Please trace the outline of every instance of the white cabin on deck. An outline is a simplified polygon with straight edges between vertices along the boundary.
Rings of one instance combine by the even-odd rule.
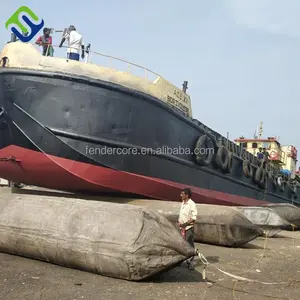
[[[282,168],[291,171],[291,177],[294,178],[296,170],[297,158],[297,151],[295,146],[291,145],[286,145],[281,147],[282,150],[285,154],[285,158]]]
[[[259,148],[265,148],[269,155],[269,159],[273,165],[279,165],[281,170],[288,169],[291,173],[291,178],[295,177],[296,168],[297,160],[297,150],[294,146],[290,145],[286,145],[282,146],[276,138],[277,137],[269,137],[266,139],[249,139],[242,137],[234,140],[236,144],[237,144],[255,156],[256,156],[259,151]]]

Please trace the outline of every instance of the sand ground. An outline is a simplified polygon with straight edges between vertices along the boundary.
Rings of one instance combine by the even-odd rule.
[[[77,270],[70,269],[31,259],[0,253],[0,300],[81,300],[112,300],[116,299],[125,300],[129,299],[138,300],[168,300],[195,299],[218,300],[237,299],[241,300],[284,299],[300,300],[300,231],[294,232],[282,231],[279,235],[273,238],[258,238],[240,248],[230,248],[201,244],[197,244],[197,248],[203,253],[211,264],[206,269],[206,280],[202,279],[201,273],[203,268],[198,258],[195,272],[188,270],[184,264],[154,278],[143,282],[132,282],[105,277]],[[265,282],[288,282],[283,284],[270,285],[254,282],[245,282],[239,281],[236,285],[236,280],[218,271],[215,266],[233,274]]]

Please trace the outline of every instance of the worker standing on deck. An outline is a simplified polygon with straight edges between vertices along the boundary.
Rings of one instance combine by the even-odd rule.
[[[197,214],[198,214],[195,202],[191,199],[192,194],[190,189],[188,188],[187,188],[182,190],[180,196],[182,201],[179,215],[178,224],[180,228],[182,234],[186,241],[194,248],[194,224],[197,218]],[[191,257],[191,258],[187,260],[188,268],[191,270],[195,269],[194,268],[193,263],[194,257]]]
[[[43,56],[53,56],[54,50],[52,46],[52,38],[50,34],[50,29],[45,27],[43,30],[43,35],[38,38],[36,42],[36,44],[42,46],[43,48]]]
[[[262,150],[264,149],[260,148],[259,147],[259,151],[257,153],[257,158],[260,160],[262,160],[264,157],[263,151]]]
[[[263,154],[266,159],[267,162],[269,158],[269,152],[265,149],[267,148],[263,148]]]
[[[63,36],[63,37],[59,46],[60,48],[67,39],[68,43],[68,47],[67,55],[68,59],[73,60],[79,61],[80,57],[80,51],[81,53],[81,57],[83,60],[85,56],[84,51],[84,46],[83,39],[82,35],[77,32],[75,27],[73,25],[69,26],[67,33]]]

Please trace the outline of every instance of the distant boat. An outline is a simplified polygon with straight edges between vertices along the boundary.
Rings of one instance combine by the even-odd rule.
[[[151,198],[177,201],[181,188],[190,187],[193,193],[193,200],[198,203],[234,206],[257,206],[269,203],[290,203],[299,204],[300,190],[289,181],[279,187],[277,183],[278,171],[271,166],[261,165],[256,158],[242,147],[222,136],[192,117],[191,101],[186,91],[186,81],[182,91],[154,72],[157,78],[153,81],[111,68],[54,57],[44,57],[31,43],[11,42],[5,46],[1,53],[0,84],[0,176],[11,181],[64,191],[90,193],[117,192],[140,195]],[[148,75],[150,71],[144,67],[143,71]],[[224,123],[228,116],[224,114]],[[212,116],[214,107],[212,102]]]

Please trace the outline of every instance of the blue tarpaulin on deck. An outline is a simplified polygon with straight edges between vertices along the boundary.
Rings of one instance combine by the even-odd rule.
[[[281,173],[285,175],[289,175],[287,176],[291,175],[291,171],[290,171],[286,169],[282,169],[284,170],[280,170],[280,174]]]

